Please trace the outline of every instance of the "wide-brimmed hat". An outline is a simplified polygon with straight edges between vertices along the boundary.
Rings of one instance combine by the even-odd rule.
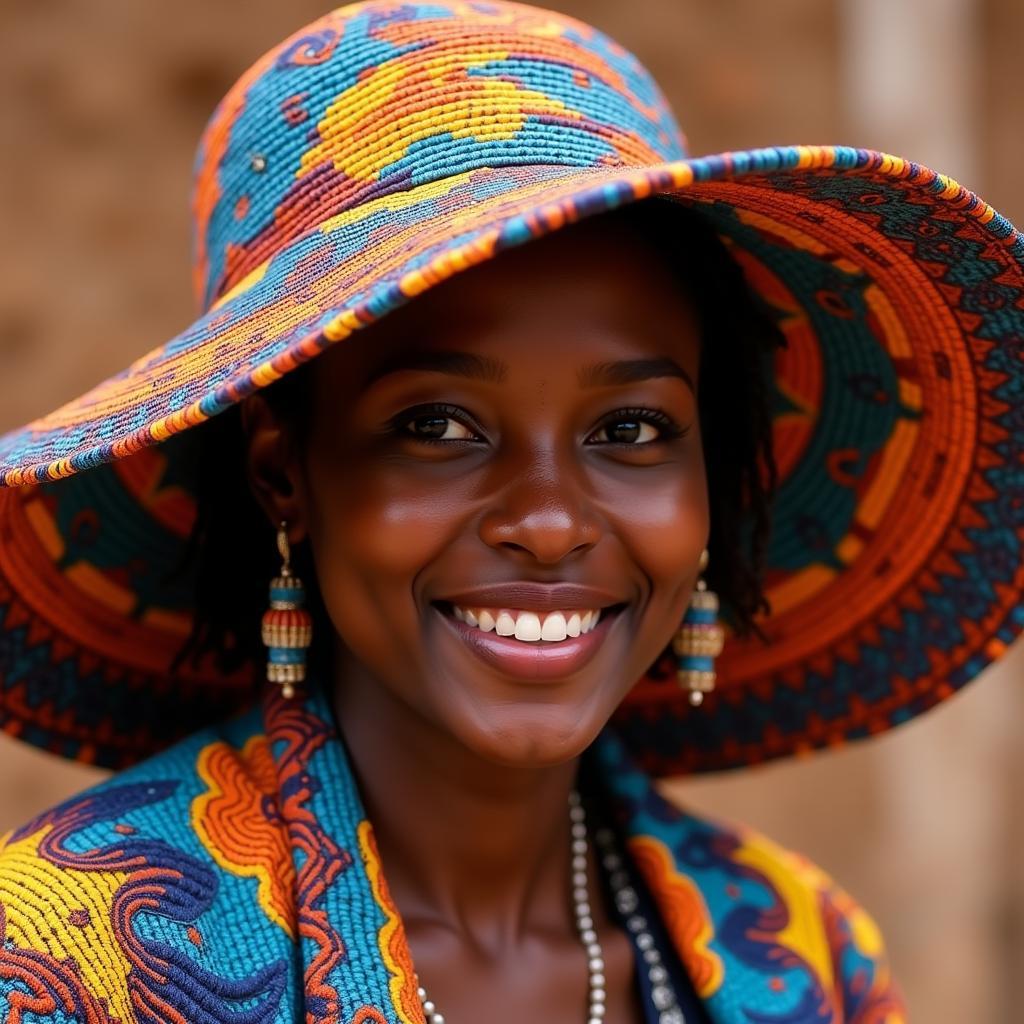
[[[582,218],[654,195],[672,195],[712,221],[759,296],[773,308],[789,342],[775,359],[775,446],[780,476],[765,586],[774,612],[760,623],[766,639],[730,637],[718,663],[719,687],[699,709],[658,670],[638,684],[614,720],[628,746],[649,770],[663,774],[731,767],[866,736],[905,721],[956,691],[1003,651],[1022,628],[1024,576],[1024,242],[1014,228],[972,193],[924,167],[885,154],[834,147],[782,147],[693,158],[659,88],[636,59],[599,31],[565,16],[508,2],[370,2],[334,10],[274,48],[245,73],[218,106],[202,138],[195,166],[195,284],[203,314],[184,331],[78,399],[0,439],[0,704],[5,731],[64,755],[113,766],[131,763],[249,699],[260,665],[224,677],[208,663],[169,670],[192,622],[193,583],[175,573],[195,515],[192,429],[335,344],[359,344],[358,331],[449,276]]]

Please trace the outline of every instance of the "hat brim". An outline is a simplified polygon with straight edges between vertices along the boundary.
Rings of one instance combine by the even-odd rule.
[[[239,702],[246,683],[194,674],[170,680],[166,667],[187,623],[188,596],[163,597],[154,583],[140,616],[128,542],[70,557],[65,540],[71,515],[94,511],[100,533],[120,528],[105,507],[133,520],[129,539],[145,534],[139,513],[160,524],[159,560],[175,551],[187,530],[189,502],[161,443],[208,419],[452,275],[572,222],[649,196],[674,194],[712,218],[756,290],[777,310],[790,344],[777,360],[776,441],[782,476],[767,581],[774,612],[762,625],[768,642],[730,638],[719,662],[720,686],[696,711],[662,665],[636,687],[615,722],[645,768],[659,774],[727,768],[866,736],[908,719],[958,689],[1015,639],[1024,615],[1024,518],[1021,483],[1024,310],[1024,241],[1011,225],[970,192],[927,169],[884,154],[829,147],[795,147],[726,154],[641,168],[506,167],[478,169],[414,187],[326,219],[247,276],[187,330],[78,399],[0,440],[0,483],[21,488],[0,494],[0,515],[9,527],[0,540],[0,601],[9,607],[3,626],[12,653],[0,665],[0,721],[7,730],[69,755],[120,766]],[[83,656],[93,682],[81,686]]]

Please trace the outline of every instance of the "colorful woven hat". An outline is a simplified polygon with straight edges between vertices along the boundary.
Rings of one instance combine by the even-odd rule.
[[[698,709],[659,671],[639,683],[615,721],[627,744],[650,771],[665,774],[736,766],[866,736],[904,721],[957,690],[1006,648],[1024,623],[1024,242],[1012,226],[970,192],[921,166],[874,152],[828,147],[776,148],[692,158],[660,91],[637,60],[600,32],[564,16],[508,2],[370,2],[330,12],[262,57],[225,96],[203,136],[195,167],[195,285],[204,314],[183,332],[77,400],[0,439],[0,721],[7,732],[67,756],[115,766],[130,763],[247,700],[260,669],[254,665],[227,679],[206,666],[168,671],[191,623],[192,583],[175,572],[193,519],[191,429],[334,344],[359,344],[358,331],[452,274],[578,219],[656,194],[673,195],[711,220],[762,297],[775,309],[790,344],[776,357],[776,443],[781,479],[766,586],[775,613],[762,624],[769,643],[731,637],[719,662],[720,688]]]

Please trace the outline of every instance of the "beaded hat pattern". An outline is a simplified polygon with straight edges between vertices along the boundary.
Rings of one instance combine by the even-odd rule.
[[[71,403],[0,438],[0,723],[7,732],[66,756],[117,766],[128,764],[247,701],[260,665],[225,679],[206,666],[168,670],[191,625],[193,584],[174,574],[194,517],[190,452],[200,424],[334,344],[359,344],[359,330],[459,271],[588,216],[655,195],[671,196],[709,218],[783,328],[789,345],[775,357],[775,443],[781,478],[766,578],[773,614],[761,623],[767,641],[729,636],[717,665],[719,685],[696,710],[674,683],[672,665],[658,666],[635,689],[614,720],[620,736],[647,771],[664,774],[732,767],[868,736],[905,721],[956,691],[1005,650],[1024,622],[1024,366],[1024,240],[1006,220],[958,184],[919,165],[875,152],[831,147],[786,147],[694,157],[655,82],[637,60],[605,35],[569,17],[505,1],[371,2],[338,8],[260,57],[220,102],[203,136],[194,168],[195,286],[202,314],[189,328]]]

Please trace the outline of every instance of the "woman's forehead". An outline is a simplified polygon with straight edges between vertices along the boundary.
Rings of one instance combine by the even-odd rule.
[[[331,359],[337,371],[352,373],[367,383],[397,366],[454,371],[479,379],[498,378],[507,367],[535,358],[589,365],[603,362],[665,358],[674,360],[695,377],[699,344],[696,318],[685,289],[658,249],[639,231],[625,230],[622,221],[596,218],[498,256],[447,281],[349,339]]]

